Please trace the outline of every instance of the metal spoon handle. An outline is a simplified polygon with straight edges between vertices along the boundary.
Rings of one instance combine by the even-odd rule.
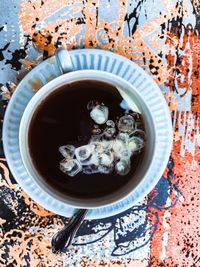
[[[52,246],[53,252],[66,252],[68,247],[70,246],[76,233],[83,221],[87,212],[87,210],[85,209],[80,209],[70,220],[66,226],[56,234],[53,236],[52,241]]]
[[[74,69],[74,68],[71,57],[69,53],[66,49],[58,49],[56,52],[56,57],[58,65],[62,74],[67,73],[75,70]]]

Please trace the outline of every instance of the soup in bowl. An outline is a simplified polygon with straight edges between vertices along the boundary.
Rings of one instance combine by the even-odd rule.
[[[42,190],[53,197],[77,208],[95,208],[111,204],[121,200],[134,191],[145,178],[155,156],[156,136],[155,124],[150,111],[142,96],[131,84],[116,75],[96,70],[83,70],[64,74],[47,84],[36,93],[27,106],[24,113],[20,124],[19,143],[23,162],[29,174]]]

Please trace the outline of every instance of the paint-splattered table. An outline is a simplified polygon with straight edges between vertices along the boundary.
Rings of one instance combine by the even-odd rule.
[[[157,186],[144,201],[123,214],[107,219],[87,222],[81,227],[73,247],[64,255],[51,253],[50,241],[53,234],[64,225],[67,219],[57,216],[46,211],[31,200],[20,188],[10,173],[1,146],[0,171],[0,221],[1,225],[0,236],[0,266],[4,267],[21,266],[41,267],[82,266],[92,267],[105,266],[156,267],[160,266],[179,267],[200,267],[200,164],[200,129],[200,86],[199,82],[200,74],[200,4],[199,0],[73,0],[0,0],[0,67],[1,99],[0,106],[2,123],[5,109],[15,87],[25,74],[37,64],[54,53],[57,47],[68,47],[68,49],[85,48],[99,48],[113,51],[126,57],[140,65],[159,85],[169,104],[174,128],[174,144],[172,154],[166,170]]]

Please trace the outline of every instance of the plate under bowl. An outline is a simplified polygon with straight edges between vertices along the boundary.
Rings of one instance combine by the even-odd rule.
[[[147,104],[152,114],[155,119],[157,132],[157,147],[156,156],[152,162],[151,169],[145,182],[141,182],[135,191],[119,202],[104,207],[92,209],[87,214],[87,219],[96,219],[108,217],[122,212],[128,209],[138,202],[153,189],[159,180],[168,162],[172,144],[172,126],[170,113],[166,102],[160,89],[150,76],[144,72],[141,68],[131,61],[119,55],[106,51],[95,49],[70,50],[70,53],[75,70],[90,69],[103,70],[118,75],[133,85],[140,93]],[[61,75],[60,69],[57,63],[55,55],[40,64],[27,74],[18,86],[10,101],[5,114],[3,129],[3,142],[5,154],[8,164],[13,175],[24,191],[34,200],[48,210],[67,217],[74,214],[75,209],[63,202],[55,199],[51,196],[42,191],[28,174],[23,164],[19,148],[19,126],[24,111],[28,103],[35,93],[32,89],[36,84],[37,80],[41,87],[54,78]]]

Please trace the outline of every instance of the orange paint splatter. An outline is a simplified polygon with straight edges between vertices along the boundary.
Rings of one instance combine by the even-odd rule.
[[[1,241],[1,245],[11,242],[11,243],[7,249],[9,253],[6,259],[5,259],[3,250],[0,250],[0,254],[1,262],[6,264],[9,262],[10,266],[24,266],[27,264],[26,259],[28,252],[29,257],[29,261],[31,266],[50,266],[65,267],[64,262],[61,254],[54,254],[51,249],[50,240],[48,236],[46,238],[44,234],[36,233],[36,234],[25,231],[21,231],[16,229],[11,231],[7,232]]]
[[[177,205],[171,210],[172,215],[169,219],[170,228],[169,239],[167,249],[167,255],[170,255],[174,259],[174,264],[178,264],[181,266],[190,266],[191,262],[194,266],[198,266],[197,262],[199,257],[200,249],[200,232],[198,220],[199,219],[200,209],[199,201],[200,197],[200,165],[198,164],[192,167],[192,162],[193,160],[191,154],[187,153],[184,160],[176,153],[177,149],[176,145],[173,155],[176,159],[177,163],[175,166],[175,173],[179,179],[179,188],[183,195],[183,202],[179,201]],[[166,264],[169,262],[166,258]],[[196,257],[197,261],[194,261]]]
[[[94,48],[98,45],[102,49],[113,51],[137,62],[137,64],[146,67],[146,71],[151,72],[154,80],[159,84],[163,83],[168,75],[167,67],[164,61],[157,54],[155,50],[161,50],[163,44],[156,41],[160,38],[159,31],[155,32],[155,29],[159,28],[162,23],[179,12],[175,9],[169,8],[167,12],[162,14],[146,24],[137,29],[133,36],[124,36],[124,20],[127,10],[128,2],[117,1],[118,9],[115,20],[110,22],[103,21],[99,17],[97,20],[97,9],[101,3],[97,0],[83,0],[80,5],[80,1],[67,1],[67,3],[63,0],[60,1],[46,0],[43,6],[38,3],[35,6],[35,2],[22,0],[19,12],[19,21],[22,28],[22,32],[26,32],[31,37],[36,48],[41,51],[45,51],[49,56],[55,53],[55,46],[71,48],[75,45],[79,48],[79,45],[89,48]],[[53,21],[44,22],[46,18],[59,11],[62,15],[62,7],[66,5],[70,6],[70,12],[73,13],[82,10],[84,24],[81,25],[78,18],[60,19]],[[79,2],[80,6],[74,6],[74,4]],[[104,41],[102,42],[99,41],[99,36]],[[145,63],[141,60],[145,56]],[[152,68],[152,62],[156,69]],[[40,25],[38,30],[37,25]],[[148,42],[145,41],[147,37]],[[35,7],[33,10],[33,4]],[[85,29],[82,31],[82,27]],[[28,64],[26,59],[26,64]]]
[[[148,265],[148,261],[146,260],[140,261],[142,260],[108,260],[104,259],[100,260],[90,260],[86,259],[83,257],[80,261],[80,266],[89,267],[103,267],[101,266],[108,267],[143,267],[147,267]]]
[[[51,37],[50,33],[48,31],[43,34],[39,32],[34,32],[32,36],[33,43],[35,46],[37,50],[42,51],[46,51],[48,54],[50,56],[54,54],[56,49],[53,43],[51,43]],[[48,39],[49,37],[50,39]]]
[[[25,61],[24,59],[23,63],[26,69],[26,70],[30,70],[33,66],[37,65],[39,63],[36,61]]]
[[[12,189],[15,189],[16,185],[12,183],[11,184],[9,171],[8,169],[4,164],[3,162],[6,162],[6,160],[2,158],[0,158],[1,163],[0,161],[1,174],[3,175],[4,179],[1,179],[0,182],[0,186],[4,186],[8,187]]]
[[[26,205],[28,205],[31,211],[32,211],[37,215],[42,217],[55,215],[55,214],[51,212],[46,210],[38,204],[37,204],[32,200],[29,198],[27,194],[23,191],[20,192],[21,197],[23,197],[24,202],[25,200]]]
[[[181,47],[179,47],[182,51],[182,55],[179,56],[179,60],[175,67],[174,63],[176,55],[169,51],[169,54],[167,55],[169,75],[168,82],[165,84],[170,87],[171,91],[174,91],[174,83],[176,80],[178,88],[185,90],[181,93],[182,97],[188,91],[192,91],[193,98],[191,103],[192,105],[192,111],[194,115],[196,112],[200,113],[200,90],[199,86],[200,68],[200,38],[194,34],[190,33],[183,36],[183,42]],[[178,36],[172,36],[169,32],[169,37],[167,43],[173,50],[178,48],[179,40]],[[192,61],[192,66],[190,65]]]

